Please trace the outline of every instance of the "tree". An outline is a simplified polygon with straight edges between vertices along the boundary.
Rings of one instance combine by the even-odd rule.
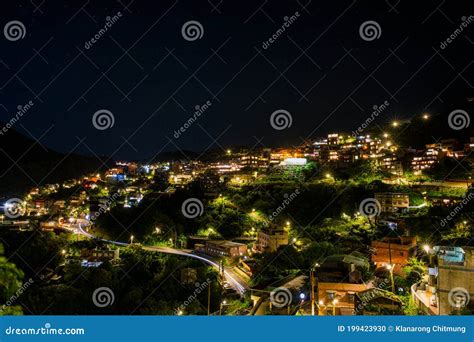
[[[22,285],[22,281],[25,274],[19,269],[4,256],[4,249],[2,244],[0,244],[0,302],[4,304],[0,308],[0,315],[4,315],[21,314],[21,309],[19,306],[13,305],[15,300],[17,296],[17,291],[19,291]]]

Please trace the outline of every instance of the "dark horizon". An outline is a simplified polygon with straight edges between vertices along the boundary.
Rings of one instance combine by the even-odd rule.
[[[207,149],[223,149],[233,146],[293,146],[301,144],[305,138],[314,138],[335,131],[351,132],[369,117],[373,107],[389,102],[374,124],[381,125],[391,121],[407,119],[425,112],[444,115],[456,109],[467,109],[466,98],[473,96],[469,75],[472,63],[469,52],[472,44],[468,1],[454,4],[427,2],[390,4],[382,1],[371,5],[357,1],[346,1],[335,4],[292,2],[235,4],[223,2],[218,5],[208,2],[188,4],[171,1],[158,5],[139,1],[128,4],[110,0],[99,4],[43,4],[38,7],[27,1],[4,5],[4,25],[17,19],[25,26],[25,38],[13,41],[2,39],[1,74],[2,78],[0,120],[7,123],[14,115],[16,108],[33,101],[33,105],[12,128],[39,140],[45,146],[63,153],[74,151],[84,155],[108,156],[117,160],[145,160],[162,151],[203,151]],[[114,125],[107,130],[96,130],[92,123],[93,114],[103,109],[113,113]],[[270,123],[271,113],[283,109],[291,114],[292,125],[284,130],[274,129]],[[202,27],[202,37],[191,42],[183,38],[182,29],[187,21],[197,21]],[[379,38],[371,40],[362,40],[359,30],[365,21],[375,21],[380,27]],[[175,133],[194,115],[196,106],[203,107],[209,100],[211,104],[178,138]],[[90,41],[103,27],[108,15],[113,24],[94,42]],[[469,22],[450,44],[445,42],[464,21]],[[269,39],[284,25],[285,19],[290,23],[272,44]]]

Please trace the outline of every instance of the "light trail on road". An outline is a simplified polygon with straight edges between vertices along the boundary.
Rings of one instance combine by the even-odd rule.
[[[205,257],[181,250],[167,247],[143,246],[143,249],[156,252],[170,254],[179,255],[196,259],[204,262],[212,266],[218,270],[221,268],[219,264],[212,260]],[[236,279],[237,277],[232,276],[229,271],[224,269],[223,272],[226,279],[233,288],[240,294],[245,293],[248,287],[246,283],[242,280],[239,282],[240,279]],[[104,242],[121,246],[126,247],[130,245],[129,243],[120,242],[97,238],[97,237],[87,232],[83,229],[81,224],[78,219],[77,224],[76,232],[85,236],[92,239],[97,239]],[[89,222],[84,220],[88,226]]]

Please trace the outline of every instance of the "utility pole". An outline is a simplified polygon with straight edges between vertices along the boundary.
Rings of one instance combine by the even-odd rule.
[[[313,268],[311,268],[310,273],[310,277],[311,295],[311,312],[312,316],[315,316],[315,302],[314,285],[314,272]]]
[[[316,295],[315,291],[316,283],[315,274],[316,268],[320,267],[319,263],[315,263],[310,269],[310,282],[311,290],[310,294],[311,298],[310,297],[311,303],[311,313],[313,317],[315,315],[315,311]],[[319,314],[319,304],[318,306],[318,316]]]
[[[211,286],[212,282],[211,281],[208,285],[208,302],[207,315],[210,316],[210,307],[211,291]]]
[[[389,267],[391,281],[392,289],[392,293],[395,293],[395,287],[393,273],[394,269],[394,265],[392,263],[391,243],[389,239],[388,245],[389,247],[389,257],[390,269]]]

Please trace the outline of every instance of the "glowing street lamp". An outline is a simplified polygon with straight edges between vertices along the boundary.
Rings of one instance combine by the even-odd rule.
[[[133,244],[134,237],[135,236],[131,235],[130,240],[130,244]]]
[[[336,314],[336,306],[339,301],[337,300],[339,299],[335,299],[332,301],[333,311],[333,316],[337,315]]]
[[[424,120],[428,120],[429,118],[429,114],[425,113],[425,115],[424,113],[422,117]]]
[[[222,314],[222,310],[223,306],[229,305],[228,304],[226,300],[223,300],[220,304],[219,313],[220,317]]]
[[[392,124],[393,127],[398,127],[399,126],[399,122],[397,121],[393,121]]]
[[[392,292],[395,293],[395,287],[393,273],[394,269],[394,265],[388,264],[387,263],[386,267],[388,271],[389,269],[391,282]]]

